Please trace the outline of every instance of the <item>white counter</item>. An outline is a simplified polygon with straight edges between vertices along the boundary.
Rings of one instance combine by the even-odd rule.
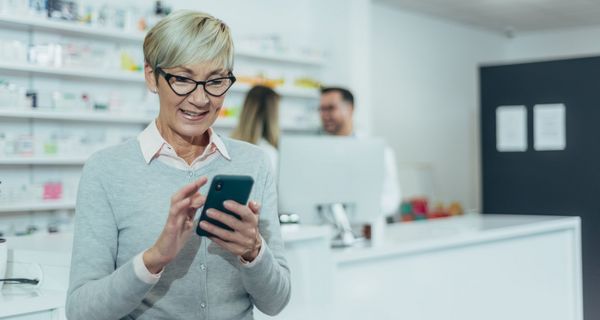
[[[579,218],[565,217],[540,216],[502,215],[468,215],[451,218],[426,221],[415,221],[410,223],[390,225],[386,228],[383,243],[376,247],[358,247],[334,250],[333,254],[334,260],[340,264],[380,258],[388,258],[392,256],[447,249],[452,247],[463,246],[491,241],[501,241],[506,239],[559,230],[567,228],[579,228]]]
[[[22,286],[6,286],[8,287],[0,291],[0,318],[20,319],[20,317],[24,317],[39,319],[64,319],[64,307],[66,296],[65,291],[58,291],[38,289],[33,289]]]
[[[485,320],[528,320],[533,319],[556,320],[582,320],[582,290],[580,224],[579,218],[569,217],[483,215],[455,218],[430,222],[420,222],[389,227],[382,246],[371,248],[354,248],[333,252],[332,256],[336,267],[334,274],[334,316],[340,319],[400,319],[423,320],[436,319]]]
[[[49,235],[38,235],[22,237],[10,237],[6,239],[9,249],[8,259],[7,278],[37,278],[41,282],[37,285],[5,285],[0,292],[0,318],[8,317],[12,319],[64,319],[64,307],[68,282],[71,255],[72,235],[68,234],[53,234]]]
[[[282,229],[288,259],[292,272],[292,301],[277,319],[327,318],[332,319],[447,319],[476,320],[507,319],[582,320],[580,222],[578,218],[533,216],[475,215],[471,216],[388,226],[383,242],[377,247],[338,249],[333,250],[328,247],[330,232],[326,227],[287,226]],[[37,261],[45,272],[44,280],[37,295],[17,297],[4,289],[0,302],[0,318],[22,311],[32,312],[46,308],[57,314],[63,314],[64,298],[68,280],[68,265],[72,238],[68,234],[50,237],[10,239],[13,263],[20,261]],[[269,319],[257,312],[256,319]],[[4,309],[5,303],[10,303],[10,308]],[[62,319],[60,315],[50,319]]]
[[[65,319],[65,302],[68,283],[72,244],[73,238],[72,234],[48,234],[6,238],[9,250],[7,277],[14,277],[37,278],[42,280],[37,286],[27,285],[6,285],[0,292],[0,319],[44,319],[61,320]],[[320,257],[316,266],[310,270],[312,274],[324,274],[318,270],[323,268],[323,261],[328,257],[330,228],[321,226],[305,226],[291,225],[282,227],[282,234],[287,250],[287,256],[290,263],[299,265],[311,258]],[[320,304],[321,299],[319,294],[312,294],[304,289],[321,285],[318,281],[319,277],[307,279],[300,270],[292,274],[292,282],[297,283],[303,283],[303,286],[294,286],[292,290],[295,300],[288,305],[287,312],[296,313],[306,305]],[[257,311],[257,318],[266,317]]]

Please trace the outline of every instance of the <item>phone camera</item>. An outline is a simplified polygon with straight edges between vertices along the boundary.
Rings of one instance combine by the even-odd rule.
[[[216,185],[215,189],[217,190],[215,191],[221,191],[223,186],[223,183],[222,182],[218,182]]]

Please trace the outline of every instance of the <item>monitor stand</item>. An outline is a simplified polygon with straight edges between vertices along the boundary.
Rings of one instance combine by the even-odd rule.
[[[345,206],[341,203],[332,203],[334,204],[320,205],[318,208],[324,218],[331,223],[332,223],[335,228],[335,235],[332,240],[332,247],[348,247],[364,241],[363,237],[356,236],[352,230],[351,226]]]

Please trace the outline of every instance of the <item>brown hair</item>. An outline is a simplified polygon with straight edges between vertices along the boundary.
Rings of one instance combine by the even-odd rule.
[[[279,141],[279,104],[280,96],[272,89],[266,86],[256,85],[248,93],[245,99],[238,124],[231,136],[232,138],[256,144],[262,137],[273,146],[277,148]]]

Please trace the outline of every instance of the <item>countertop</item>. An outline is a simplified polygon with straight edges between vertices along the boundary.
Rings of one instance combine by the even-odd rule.
[[[393,255],[406,255],[437,250],[444,248],[462,246],[491,241],[499,241],[505,239],[563,229],[580,227],[580,217],[544,216],[476,214],[470,214],[463,216],[432,220],[418,221],[386,226],[383,244],[376,246],[353,247],[333,250],[333,260],[339,264],[357,262],[363,260],[383,258]]]

